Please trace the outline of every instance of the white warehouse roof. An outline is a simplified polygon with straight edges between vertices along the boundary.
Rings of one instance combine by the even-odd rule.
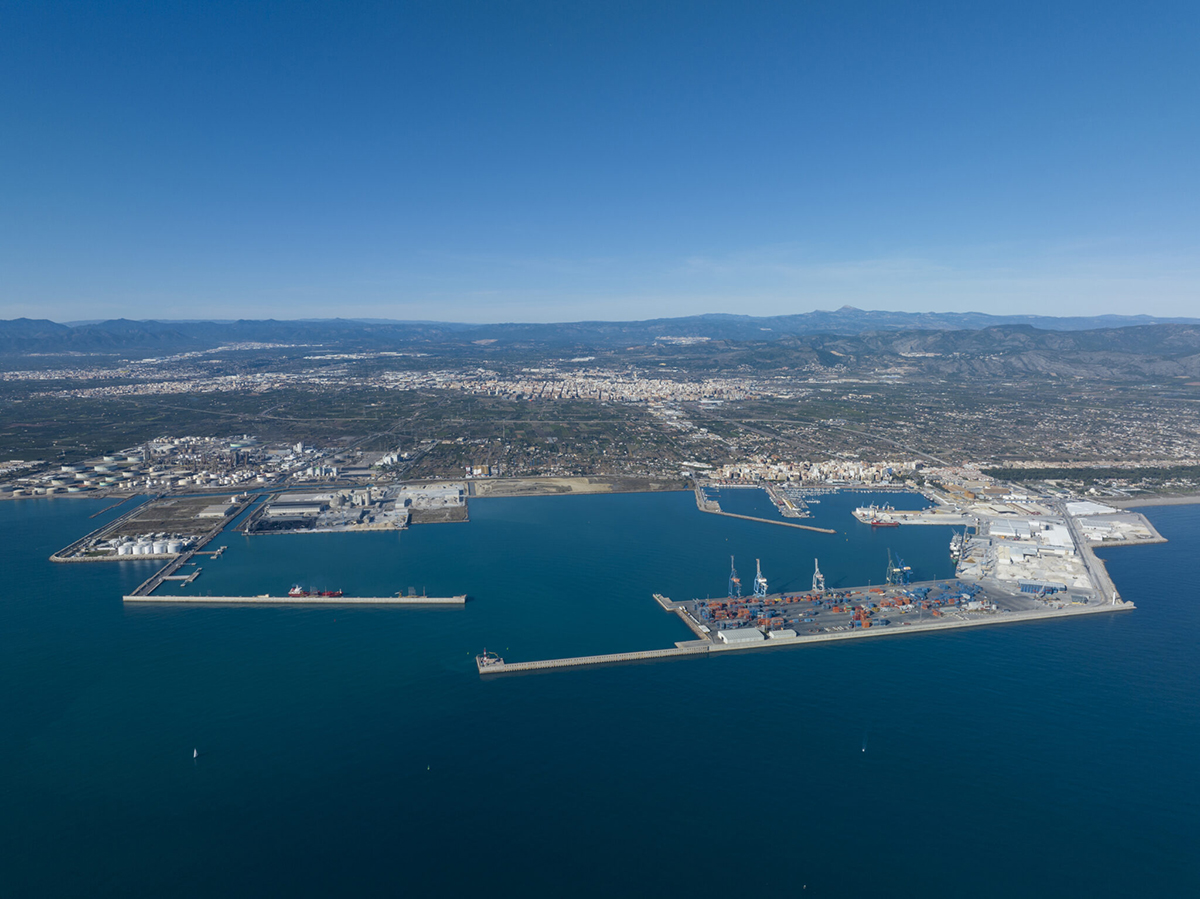
[[[718,638],[723,642],[727,644],[737,644],[762,642],[764,639],[763,633],[756,628],[750,627],[741,628],[719,631]]]

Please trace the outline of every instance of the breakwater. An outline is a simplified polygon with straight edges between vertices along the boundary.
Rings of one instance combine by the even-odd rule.
[[[881,627],[776,638],[757,643],[743,644],[723,644],[700,640],[679,643],[673,648],[521,662],[506,662],[501,658],[484,654],[476,658],[479,675],[487,675],[570,667],[577,667],[726,652],[750,652],[846,640],[854,640],[973,627],[981,627],[1134,610],[1133,602],[1118,602],[1099,605],[1040,611],[1013,612],[978,618],[935,619],[885,628]],[[665,609],[669,601],[655,596]],[[682,617],[683,613],[676,609],[671,609]]]
[[[776,520],[723,511],[717,502],[706,497],[701,486],[697,485],[694,489],[697,507],[702,512],[734,518],[828,534],[835,534],[839,532],[835,529],[824,528],[787,521]]]
[[[835,534],[839,532],[835,529],[824,528],[787,521],[779,521],[735,513],[726,512],[720,510],[702,509],[711,514],[721,515],[729,517],[786,527],[801,529],[809,531],[827,534]]]
[[[147,595],[135,593],[123,596],[125,602],[185,604],[210,605],[218,604],[237,605],[251,604],[258,605],[286,604],[359,605],[465,605],[467,598],[466,594],[449,597],[405,596],[376,597],[328,596],[273,596],[269,595],[251,596]]]

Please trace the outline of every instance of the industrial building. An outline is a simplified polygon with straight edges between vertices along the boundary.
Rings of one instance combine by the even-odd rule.
[[[220,504],[215,504],[204,507],[201,511],[197,513],[197,518],[223,518],[233,514],[237,507],[236,503],[224,503]]]
[[[719,630],[717,636],[720,641],[726,644],[733,645],[760,643],[765,639],[762,631],[754,627],[744,627],[740,628]]]

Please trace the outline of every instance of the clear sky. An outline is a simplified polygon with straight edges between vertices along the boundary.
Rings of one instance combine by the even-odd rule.
[[[839,307],[1084,314],[1103,312],[1200,316],[1200,2],[739,2],[298,2],[0,2],[0,318],[370,317],[469,321],[619,319],[712,312],[775,314]]]

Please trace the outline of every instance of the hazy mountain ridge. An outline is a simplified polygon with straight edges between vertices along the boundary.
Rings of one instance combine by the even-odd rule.
[[[842,368],[851,373],[912,370],[931,375],[996,378],[1041,374],[1054,377],[1111,378],[1200,378],[1200,326],[1168,324],[1067,332],[1040,330],[1027,326],[996,326],[974,331],[876,331],[853,335],[790,335],[774,342],[753,344],[724,341],[705,345],[711,355],[707,366],[712,369],[746,366],[762,369],[811,366]]]
[[[1032,334],[1096,334],[1096,351],[1103,350],[1113,331],[1119,331],[1121,346],[1144,352],[1164,352],[1171,341],[1169,333],[1152,330],[1166,325],[1200,325],[1200,319],[1105,315],[1091,317],[999,316],[982,313],[914,313],[860,310],[847,306],[837,310],[764,317],[716,314],[626,322],[512,323],[478,324],[340,319],[316,320],[160,321],[112,320],[71,326],[47,320],[0,320],[0,353],[77,353],[143,351],[153,352],[193,350],[240,342],[339,344],[349,347],[372,348],[434,342],[490,341],[561,346],[617,348],[652,343],[661,338],[702,338],[712,341],[775,341],[796,336],[822,334],[852,336],[902,332],[915,348],[933,339],[914,335],[962,332],[983,334],[976,342],[978,352],[987,347],[1004,347],[1010,352],[1023,345],[1034,345]]]

